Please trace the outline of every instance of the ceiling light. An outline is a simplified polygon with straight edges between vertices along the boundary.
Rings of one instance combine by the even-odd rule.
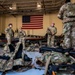
[[[13,3],[12,5],[12,9],[15,10],[17,9],[16,3]]]
[[[40,8],[41,8],[41,4],[37,3],[37,7]]]
[[[37,9],[41,9],[42,5],[41,2],[37,2]]]
[[[16,3],[12,3],[12,5],[8,8],[11,10],[16,10],[17,8]]]
[[[10,10],[12,10],[12,7],[9,7]]]

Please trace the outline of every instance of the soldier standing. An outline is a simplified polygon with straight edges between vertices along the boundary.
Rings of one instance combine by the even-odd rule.
[[[56,32],[57,34],[57,29],[54,25],[56,24],[54,23],[52,23],[50,27],[47,28],[48,39],[47,40],[47,46],[50,47],[54,47],[54,41]]]
[[[12,39],[14,36],[14,32],[12,28],[13,25],[11,23],[7,26],[9,27],[5,29],[6,36],[7,42],[7,44],[11,44]]]
[[[75,49],[75,3],[67,2],[69,3],[66,3],[61,7],[59,11],[58,18],[61,18],[59,19],[63,20],[63,27],[64,41],[64,48],[70,48],[71,47]]]
[[[24,31],[20,28],[18,32],[19,38],[19,42],[22,43],[23,47],[23,50],[25,50],[25,38],[26,34],[25,31]]]

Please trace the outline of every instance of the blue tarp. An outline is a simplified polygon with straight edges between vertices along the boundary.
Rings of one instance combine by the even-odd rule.
[[[29,70],[24,72],[9,72],[5,74],[7,75],[40,75],[44,74],[44,70],[41,70],[32,68],[32,69]],[[41,53],[37,52],[26,52],[27,56],[28,55],[31,59],[32,57],[33,63],[36,57],[41,57]],[[1,75],[1,71],[0,74]]]
[[[24,72],[9,72],[5,74],[7,75],[40,75],[44,74],[44,70],[32,69],[29,70]],[[1,71],[0,74],[1,75]]]

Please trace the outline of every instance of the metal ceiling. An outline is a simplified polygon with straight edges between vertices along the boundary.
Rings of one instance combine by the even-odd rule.
[[[61,6],[65,3],[65,0],[0,0],[0,14],[11,14],[18,15],[19,14],[24,15],[22,14],[27,15],[35,15],[38,14],[36,15],[49,13],[53,12],[58,11]],[[40,8],[42,9],[37,9],[37,3],[39,3],[40,2],[42,7]],[[9,7],[13,7],[13,9],[9,9]]]

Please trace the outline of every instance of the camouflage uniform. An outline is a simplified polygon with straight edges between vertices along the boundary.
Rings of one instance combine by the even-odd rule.
[[[67,48],[71,47],[75,49],[75,4],[73,4],[69,2],[68,3],[63,5],[60,9],[59,12],[58,17],[63,20],[63,24],[64,24],[63,28],[64,40],[64,46]]]
[[[47,74],[49,64],[55,65],[59,65],[63,63],[71,63],[71,59],[68,55],[68,57],[64,54],[56,52],[53,52],[49,55],[51,56],[48,56],[45,67],[45,75]],[[74,60],[74,62],[75,62],[75,61]]]
[[[11,70],[13,68],[13,66],[19,66],[20,65],[20,66],[29,66],[31,63],[32,62],[31,60],[28,61],[25,59],[25,55],[24,53],[21,46],[21,43],[17,43],[16,47],[15,47],[15,50],[11,52],[11,49],[10,50],[8,45],[8,50],[5,49],[4,50],[0,51],[0,71],[3,71],[3,72],[8,70]],[[7,57],[9,57],[9,59],[6,59]],[[18,53],[20,53],[19,55]],[[3,57],[2,59],[1,57]],[[22,54],[20,55],[20,54]],[[26,57],[27,58],[27,56]],[[21,57],[20,57],[21,56]],[[6,57],[6,58],[5,57]],[[5,59],[4,58],[5,58]]]
[[[45,52],[40,58],[36,58],[39,60],[43,62],[44,63],[46,63],[47,60],[51,53],[52,52]]]
[[[19,42],[21,42],[23,46],[23,49],[25,49],[25,38],[26,34],[25,31],[21,30],[19,30],[18,33],[19,38]]]
[[[6,36],[7,42],[7,44],[11,44],[12,39],[14,35],[14,33],[12,29],[12,28],[9,27],[5,29]]]
[[[22,48],[23,48],[22,43],[18,42],[16,46],[15,51],[16,55],[14,57],[14,66],[26,66],[30,65],[32,61],[31,60],[29,61],[26,60],[25,57],[26,54],[24,52]],[[27,59],[27,56],[26,57]]]
[[[4,50],[0,51],[0,57],[4,57],[2,58],[0,58],[0,71],[4,71],[3,72],[7,70],[11,70],[13,66],[14,61],[13,60],[13,56],[15,55],[15,51],[13,51],[11,52],[8,45],[4,46],[7,47],[8,47],[6,51],[5,47]],[[7,59],[8,56],[9,59]],[[6,59],[3,59],[4,58]]]
[[[55,27],[50,26],[47,30],[48,37],[47,42],[47,46],[50,47],[54,47],[54,43],[55,35],[57,32],[57,28]]]

